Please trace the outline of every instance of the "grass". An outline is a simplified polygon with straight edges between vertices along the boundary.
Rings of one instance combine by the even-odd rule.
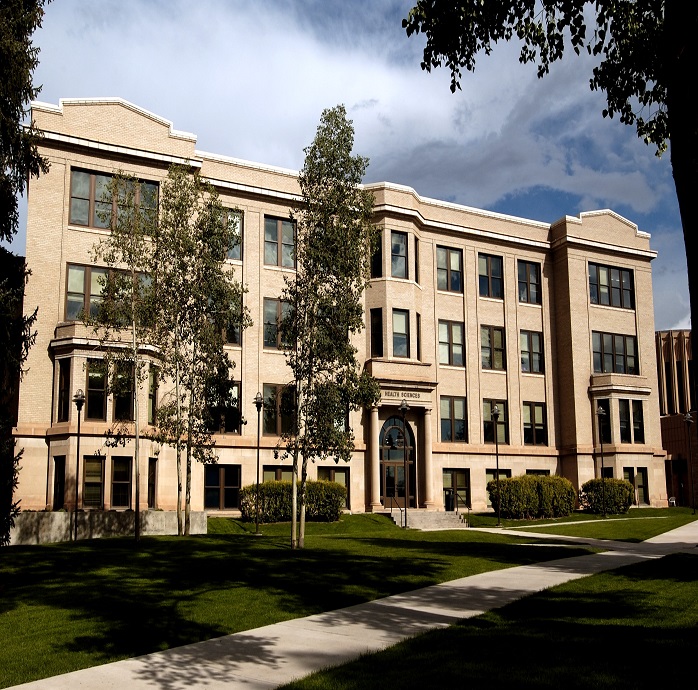
[[[384,517],[373,515],[345,516],[336,524],[309,524],[305,551],[289,550],[289,525],[264,525],[261,539],[250,535],[254,527],[235,520],[211,520],[210,535],[189,538],[145,537],[137,548],[131,539],[110,539],[3,549],[0,572],[0,688],[11,685],[349,605],[485,571],[579,554],[585,550],[551,546],[545,549],[529,548],[521,537],[464,530],[426,533],[401,530]]]
[[[615,690],[664,687],[689,687],[696,681],[691,662],[698,645],[698,555],[678,554],[567,583],[457,625],[413,638],[381,652],[285,686],[286,690],[380,690],[387,687],[399,687],[403,690],[464,686],[473,687],[501,687],[574,690],[592,688]]]

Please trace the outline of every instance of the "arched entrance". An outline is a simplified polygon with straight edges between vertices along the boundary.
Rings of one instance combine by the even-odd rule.
[[[397,507],[404,508],[406,495],[408,507],[416,507],[416,470],[414,434],[408,421],[406,435],[401,417],[392,416],[384,423],[380,433],[380,497],[382,505],[386,508]],[[407,477],[405,477],[405,438],[407,454]]]

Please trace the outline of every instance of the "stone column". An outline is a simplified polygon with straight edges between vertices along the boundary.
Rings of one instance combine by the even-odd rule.
[[[433,495],[433,486],[435,479],[433,475],[432,446],[432,418],[431,414],[432,410],[429,408],[424,409],[424,425],[423,429],[424,445],[425,495],[425,507],[428,509],[435,509],[436,507]]]
[[[380,446],[379,433],[380,435],[379,423],[378,406],[371,407],[370,418],[370,447],[369,451],[370,463],[370,493],[371,499],[370,508],[372,512],[380,511],[383,507],[380,501]]]

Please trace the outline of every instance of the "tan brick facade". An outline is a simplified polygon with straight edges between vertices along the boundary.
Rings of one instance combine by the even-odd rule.
[[[530,471],[565,475],[577,486],[600,473],[597,400],[608,406],[610,439],[604,444],[604,464],[618,478],[629,468],[643,480],[641,502],[667,506],[660,433],[654,338],[650,236],[608,210],[564,218],[551,225],[423,198],[409,188],[382,182],[368,186],[375,195],[375,223],[382,232],[380,274],[365,293],[366,329],[356,341],[361,361],[381,383],[382,397],[378,407],[350,415],[358,445],[349,466],[310,467],[311,477],[332,475],[348,483],[351,511],[362,512],[404,503],[401,445],[395,443],[402,399],[408,401],[409,482],[411,508],[453,509],[453,487],[460,490],[459,510],[469,501],[475,511],[487,508],[486,483],[496,464],[493,428],[486,423],[484,400],[501,403],[506,424],[500,426],[499,467],[513,476]],[[91,265],[91,249],[106,231],[71,222],[71,176],[76,171],[108,174],[120,168],[142,179],[159,183],[171,163],[188,161],[218,188],[223,204],[243,211],[243,260],[229,263],[248,290],[244,300],[255,323],[229,351],[241,386],[241,412],[248,421],[239,433],[216,434],[220,467],[233,466],[233,484],[248,485],[255,481],[257,420],[253,397],[267,384],[286,384],[290,378],[282,352],[263,346],[264,298],[278,298],[287,270],[264,263],[265,217],[286,218],[299,190],[295,172],[195,151],[195,136],[173,130],[170,122],[117,99],[63,100],[58,107],[35,103],[32,116],[45,135],[40,150],[51,162],[50,173],[30,183],[27,228],[27,264],[33,273],[26,292],[26,310],[39,304],[38,335],[21,388],[17,442],[25,448],[18,495],[25,510],[74,506],[77,416],[73,402],[66,406],[68,421],[58,421],[60,400],[87,386],[85,361],[100,355],[86,326],[66,318],[67,265]],[[156,459],[150,506],[170,511],[177,505],[174,451],[146,442],[141,452],[141,508],[148,506],[148,459]],[[106,421],[83,419],[81,457],[102,456],[101,506],[112,508],[114,458],[132,457],[133,448],[106,449],[103,435],[113,417],[112,399],[107,402]],[[592,303],[589,276],[596,265],[614,276],[630,276],[632,305]],[[205,509],[205,471],[198,464],[193,471],[192,508]],[[614,343],[612,358],[595,373],[594,338]],[[279,437],[263,435],[261,467],[288,465],[272,458]],[[532,284],[518,281],[521,269],[530,271]],[[523,359],[544,364],[521,364],[523,342],[531,343]],[[139,391],[141,409],[146,410],[148,390]],[[86,475],[81,461],[80,493],[82,502]],[[539,424],[528,425],[528,414],[540,415]],[[539,297],[521,300],[521,289]],[[483,326],[493,341],[487,350]],[[482,366],[490,356],[493,368]]]

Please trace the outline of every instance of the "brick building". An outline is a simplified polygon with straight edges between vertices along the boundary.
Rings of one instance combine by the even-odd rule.
[[[374,258],[372,284],[365,294],[366,329],[356,341],[361,361],[381,384],[381,400],[376,407],[350,415],[358,443],[351,463],[311,465],[310,476],[340,481],[349,488],[348,507],[354,512],[376,511],[396,505],[435,510],[487,507],[486,482],[495,475],[497,433],[501,476],[537,473],[564,475],[577,486],[601,473],[598,407],[604,409],[604,464],[610,476],[633,476],[640,503],[667,506],[655,360],[650,236],[610,210],[594,211],[548,224],[421,197],[413,189],[389,183],[368,184],[375,197],[375,222],[381,233],[380,250]],[[26,310],[39,305],[38,335],[21,388],[16,440],[25,448],[19,491],[23,509],[74,507],[77,415],[71,398],[80,387],[89,395],[82,424],[79,507],[108,510],[134,507],[133,448],[106,449],[103,438],[119,407],[89,363],[101,356],[90,331],[75,315],[99,296],[99,266],[91,265],[90,250],[105,232],[94,212],[99,187],[117,168],[127,171],[156,193],[170,163],[188,163],[217,187],[224,205],[241,209],[242,243],[227,261],[248,289],[244,299],[255,324],[226,346],[235,365],[240,416],[250,423],[234,422],[215,436],[219,465],[193,467],[192,509],[234,512],[240,487],[255,482],[257,415],[253,400],[259,390],[268,401],[291,379],[282,353],[263,327],[271,325],[286,272],[294,269],[282,247],[293,243],[293,227],[287,217],[299,191],[295,172],[195,150],[195,135],[174,131],[170,122],[120,99],[62,100],[58,106],[34,103],[32,115],[44,135],[39,149],[51,162],[50,172],[29,184],[26,261],[33,274],[26,292]],[[176,499],[174,451],[142,443],[141,508],[175,509]],[[290,464],[273,459],[282,420],[279,409],[268,405],[263,414],[261,461],[263,478],[289,477]],[[408,472],[404,477],[400,404],[407,401]],[[142,410],[157,404],[158,391],[146,386],[139,392]]]

